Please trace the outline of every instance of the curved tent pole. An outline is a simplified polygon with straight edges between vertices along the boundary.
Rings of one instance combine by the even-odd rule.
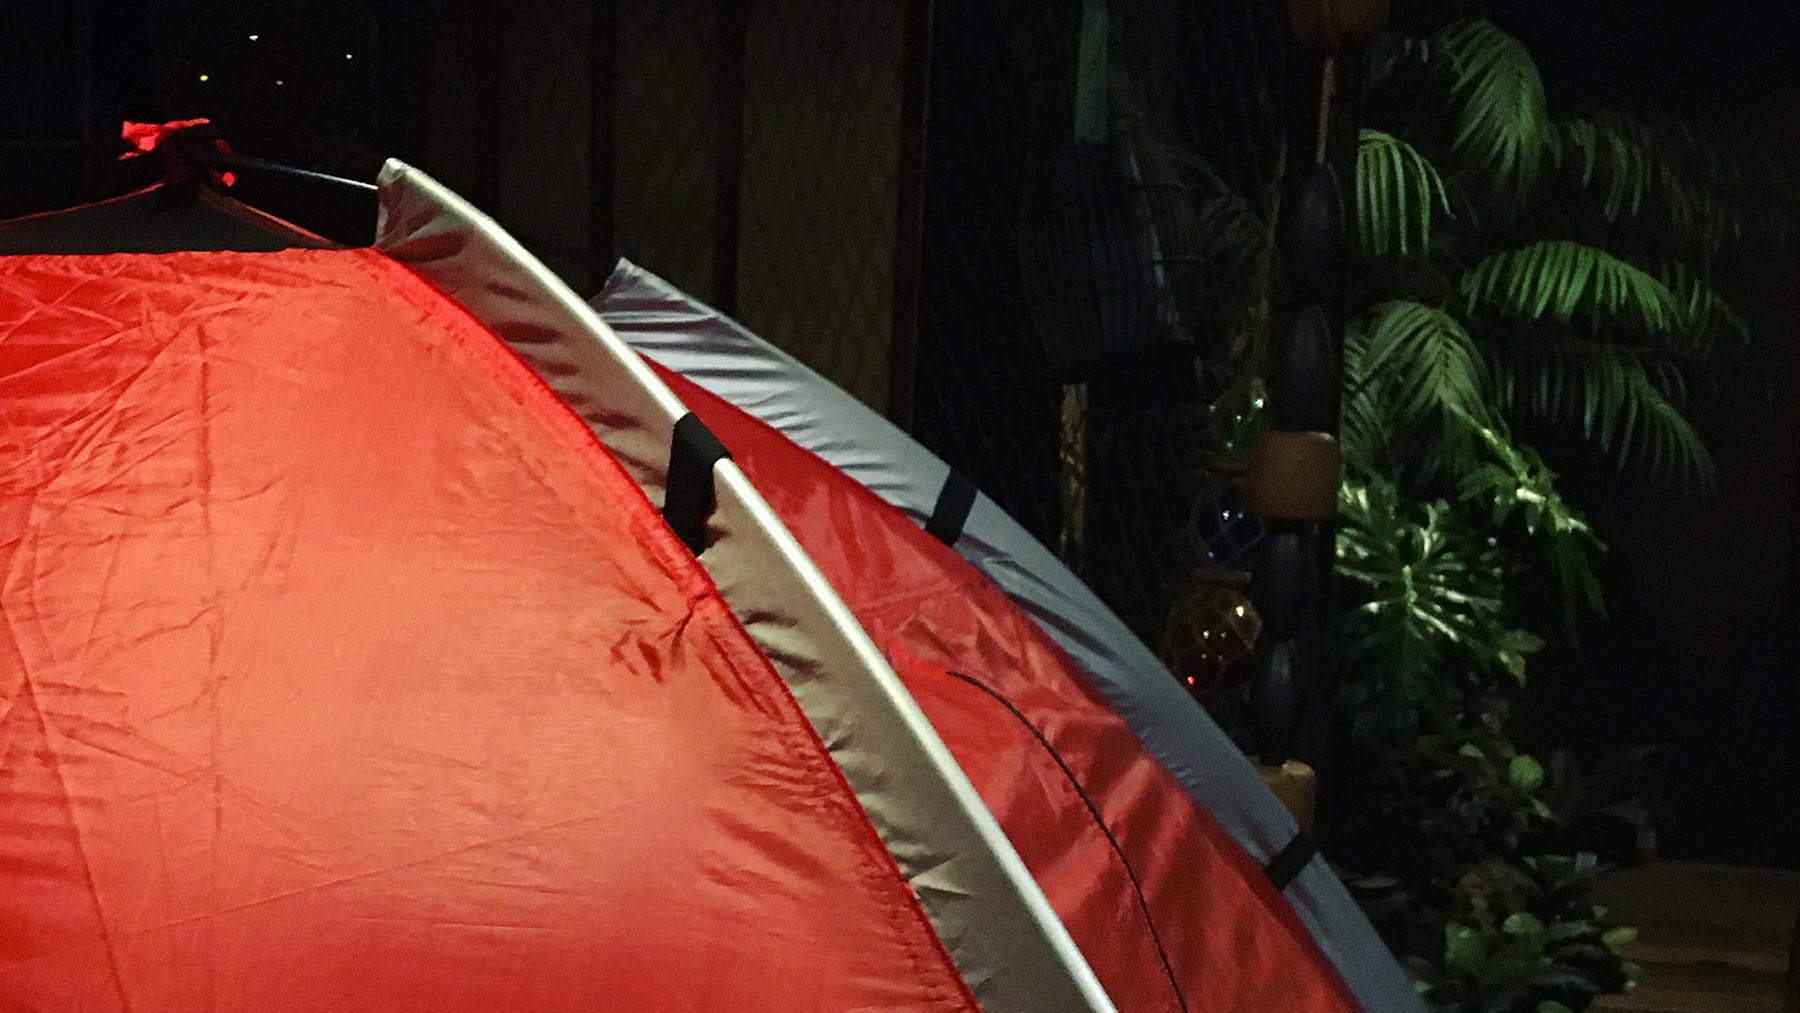
[[[1057,558],[985,496],[978,495],[953,547],[1019,604],[1072,657],[1153,753],[1253,859],[1271,864],[1293,840],[1297,824],[1244,757],[1158,660]],[[623,260],[593,301],[612,328],[635,349],[780,430],[922,524],[929,523],[950,467],[881,416],[789,355],[642,268]],[[1283,892],[1360,1002],[1369,1010],[1422,1010],[1413,986],[1327,863],[1316,855],[1304,863]]]
[[[212,168],[263,172],[289,179],[324,184],[338,187],[361,194],[374,195],[379,191],[375,183],[358,180],[262,159],[239,156],[195,154],[189,157],[197,164]]]
[[[719,593],[786,684],[836,762],[979,1002],[992,1010],[1112,1011],[1114,1005],[992,814],[870,637],[739,467],[690,433],[683,469],[710,472],[710,490],[693,477],[673,478],[679,426],[688,408],[587,304],[486,216],[416,169],[392,160],[381,174],[381,216],[375,245],[463,307],[508,344],[592,431],[659,510],[669,508],[669,496],[711,491],[714,497],[690,543]]]
[[[376,193],[378,188],[374,183],[258,158],[190,152],[184,156],[197,165],[228,170],[260,172],[295,180],[324,184],[368,195]],[[136,149],[120,144],[97,144],[86,142],[31,139],[0,139],[0,155],[61,155],[81,157],[108,157],[136,153]]]

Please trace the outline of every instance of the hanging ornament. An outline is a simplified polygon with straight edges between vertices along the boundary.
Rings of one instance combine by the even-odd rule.
[[[1235,478],[1209,473],[1203,478],[1199,493],[1195,498],[1187,526],[1188,539],[1195,558],[1201,566],[1223,570],[1241,570],[1265,534],[1265,523],[1251,508],[1240,484]]]
[[[1255,645],[1262,624],[1248,598],[1241,591],[1225,586],[1201,584],[1175,604],[1165,626],[1161,645],[1164,662],[1194,697],[1202,702],[1217,700],[1246,683],[1255,672]]]
[[[1340,475],[1340,450],[1337,438],[1326,432],[1294,432],[1271,430],[1262,434],[1253,450],[1244,487],[1249,507],[1267,521],[1324,521],[1335,515]]]
[[[1263,628],[1272,640],[1288,640],[1300,634],[1306,606],[1314,596],[1318,584],[1314,560],[1300,531],[1290,527],[1275,532],[1265,539],[1257,554],[1256,565],[1252,573],[1251,596],[1263,620]]]
[[[1208,448],[1218,466],[1228,470],[1233,466],[1240,466],[1259,433],[1269,425],[1267,391],[1261,376],[1252,375],[1224,389],[1204,410],[1204,421]]]
[[[1336,340],[1324,310],[1318,304],[1309,304],[1284,318],[1276,331],[1276,339],[1271,350],[1269,370],[1269,416],[1272,427],[1280,430],[1334,432],[1338,430],[1341,374]]]
[[[1279,247],[1285,255],[1291,291],[1297,302],[1329,303],[1337,297],[1350,251],[1349,242],[1350,232],[1344,193],[1336,171],[1327,161],[1313,166],[1302,181],[1277,225]]]
[[[1390,0],[1288,0],[1288,17],[1296,40],[1308,51],[1319,56],[1328,56],[1347,48],[1359,47],[1366,42],[1386,24],[1390,13]]]
[[[1291,640],[1266,646],[1259,659],[1259,666],[1252,685],[1248,714],[1258,757],[1264,764],[1278,764],[1301,755],[1301,720],[1303,701],[1301,662],[1296,644]]]

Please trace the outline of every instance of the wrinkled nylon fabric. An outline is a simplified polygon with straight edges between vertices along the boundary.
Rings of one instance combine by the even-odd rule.
[[[959,555],[859,484],[764,423],[659,365],[661,376],[722,440],[888,657],[982,795],[1121,1010],[1344,1010],[1357,1008],[1312,937],[1245,852],[1190,798],[1067,657],[1002,591]],[[1071,782],[1029,729],[989,694],[950,673],[974,677],[1008,700],[1046,737],[1100,811],[1143,889],[1142,904],[1124,864]],[[1174,969],[1174,984],[1165,972],[1159,944]]]
[[[1100,984],[975,789],[877,648],[741,471],[727,459],[712,468],[714,501],[701,560],[722,598],[781,678],[830,752],[977,999],[992,1010],[1111,1010]],[[587,424],[653,503],[662,504],[674,426],[688,411],[640,358],[555,276],[487,217],[419,170],[390,159],[381,173],[378,248],[466,310],[498,337]]]
[[[1190,796],[1255,860],[1269,861],[1292,840],[1298,825],[1234,745],[1180,687],[1159,660],[1062,562],[989,498],[978,495],[954,548],[1001,589],[1069,656]],[[635,348],[773,426],[920,524],[927,523],[949,472],[948,465],[879,415],[791,356],[646,270],[622,259],[593,301],[617,333]],[[1326,861],[1315,857],[1282,892],[1365,1010],[1424,1010],[1410,980]]]
[[[887,853],[784,686],[634,484],[590,434],[492,335],[404,269],[369,251],[0,258],[0,1008],[471,1009],[962,1009],[974,1003]]]

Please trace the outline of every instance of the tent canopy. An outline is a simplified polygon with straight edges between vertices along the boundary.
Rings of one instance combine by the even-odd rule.
[[[581,1008],[1411,1009],[1414,993],[1320,860],[1270,879],[1263,867],[1299,840],[1291,820],[1202,713],[1074,579],[972,490],[963,524],[925,530],[947,469],[872,413],[715,313],[625,264],[599,304],[655,368],[494,224],[415,169],[388,164],[375,248],[343,249],[211,191],[141,193],[0,228],[0,1006]]]
[[[1411,984],[1327,863],[1308,847],[1289,811],[1273,797],[1251,765],[1149,649],[1050,552],[1001,509],[891,423],[792,357],[641,267],[622,261],[594,300],[611,327],[637,350],[711,396],[757,419],[952,548],[1029,618],[1033,631],[1051,639],[1078,673],[1071,677],[1106,702],[1138,740],[1109,755],[1150,755],[1198,808],[1204,821],[1226,832],[1248,858],[1280,874],[1282,897],[1365,1009],[1411,1010],[1421,1006]],[[794,483],[786,479],[762,483],[778,505],[793,495]],[[809,527],[791,511],[784,516],[803,536]],[[1167,793],[1153,797],[1159,807],[1180,810]],[[1187,910],[1192,917],[1209,918],[1209,904]],[[735,425],[720,420],[715,427],[729,433]],[[824,560],[830,547],[810,544]]]
[[[806,1004],[834,1008],[1111,1008],[1092,973],[942,743],[741,475],[719,465],[705,561],[677,539],[660,514],[679,403],[582,303],[475,211],[398,163],[386,173],[380,249],[312,249],[268,222],[282,249],[22,255],[0,258],[0,792],[0,989],[7,1005],[189,1008],[789,1007],[797,981]],[[152,223],[188,221],[142,206],[78,211],[73,229],[125,209]],[[5,228],[55,232],[45,218]],[[226,208],[221,230],[253,219]]]

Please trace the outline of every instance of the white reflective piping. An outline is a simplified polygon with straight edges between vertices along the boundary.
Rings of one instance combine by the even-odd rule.
[[[1248,761],[1180,687],[1158,659],[1068,568],[987,497],[979,495],[955,548],[1019,603],[1080,665],[1152,752],[1237,842],[1261,864],[1278,852],[1298,829],[1292,815],[1269,791]],[[930,514],[949,467],[898,428],[789,355],[644,269],[622,260],[594,301],[624,339],[647,356],[765,421],[921,522]],[[1370,1011],[1423,1009],[1407,977],[1327,863],[1315,858],[1283,893],[1361,1004]]]
[[[812,562],[737,466],[726,461],[715,466],[714,540],[700,557],[728,604],[789,686],[840,767],[978,1000],[987,1008],[1003,1011],[1113,1010],[1097,979],[990,812],[899,679]],[[687,408],[597,315],[493,222],[418,170],[391,160],[380,175],[382,216],[376,244],[460,304],[502,338],[583,418],[658,505],[662,500],[672,429]]]
[[[595,430],[659,509],[673,421],[687,409],[640,358],[594,340],[572,341],[565,331],[579,330],[584,336],[606,330],[598,315],[555,275],[493,221],[426,174],[395,159],[389,159],[378,177],[380,204],[376,246],[420,275],[496,332]],[[591,391],[583,381],[587,374],[625,377]]]
[[[727,459],[715,466],[720,485],[730,489],[760,527],[770,535],[773,545],[837,626],[891,708],[937,767],[956,772],[946,780],[955,804],[969,815],[977,832],[996,858],[1003,876],[992,888],[1016,890],[1019,902],[1039,924],[1062,963],[1073,970],[1083,1008],[1111,1011],[1113,1007],[1098,979],[998,823],[886,659],[788,529],[735,463]],[[1054,982],[1041,982],[1042,990],[1021,1007],[1008,1004],[1003,992],[983,979],[994,969],[1031,956],[1024,951],[995,959],[978,953],[959,954],[958,949],[974,949],[966,935],[959,939],[944,939],[958,965],[977,969],[964,972],[971,987],[987,1006],[1045,1010],[1067,1008]],[[932,867],[932,847],[891,835],[889,845],[902,867],[925,870],[909,877],[927,908],[967,904],[967,888]],[[872,783],[870,792],[903,795],[906,785],[881,783],[885,756],[834,749],[852,782]],[[805,708],[828,745],[856,735],[856,717],[816,705]],[[804,705],[814,695],[841,691],[829,682],[815,682],[790,680],[790,687]],[[1011,946],[1004,938],[981,940],[981,946]],[[874,809],[887,809],[876,797],[864,803]],[[851,771],[850,765],[869,764],[867,771]],[[894,800],[899,806],[917,802],[900,797]]]

